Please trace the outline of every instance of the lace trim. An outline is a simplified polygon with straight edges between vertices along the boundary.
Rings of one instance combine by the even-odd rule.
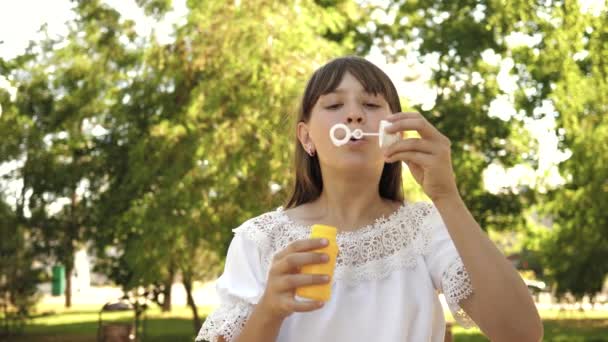
[[[428,253],[432,231],[431,222],[425,219],[434,209],[433,205],[429,203],[419,202],[411,205],[406,203],[388,217],[380,217],[374,223],[353,231],[339,232],[337,238],[338,247],[340,251],[336,261],[336,267],[333,280],[342,280],[348,285],[354,285],[366,280],[381,279],[393,272],[404,267],[412,268],[416,266],[416,260],[418,256]],[[310,231],[310,226],[306,226],[295,223],[284,213],[283,207],[278,207],[276,211],[264,214],[250,220],[238,228],[234,229],[234,233],[242,233],[261,247],[264,266],[268,270],[273,255],[293,241],[306,238]]]
[[[231,341],[239,335],[253,309],[253,305],[247,302],[231,297],[231,299],[222,302],[220,306],[208,316],[200,330],[195,340],[197,342],[207,341],[212,342],[217,342],[221,335],[227,342]]]
[[[475,326],[475,323],[460,306],[459,302],[472,295],[473,291],[472,285],[468,274],[460,258],[457,258],[445,271],[442,276],[442,287],[446,300],[454,318],[462,327],[469,328]]]

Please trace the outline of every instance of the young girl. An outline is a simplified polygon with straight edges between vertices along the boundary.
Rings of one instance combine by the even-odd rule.
[[[235,235],[229,248],[224,272],[215,285],[222,304],[206,320],[196,341],[270,341],[291,342],[444,341],[445,321],[437,292],[443,292],[454,317],[463,326],[477,325],[492,341],[539,341],[542,337],[542,324],[527,288],[513,267],[482,231],[459,195],[451,165],[450,141],[418,113],[402,113],[396,89],[385,73],[368,61],[357,56],[334,59],[314,73],[304,92],[296,130],[295,189],[285,206],[250,219],[234,230]],[[353,130],[359,128],[366,132],[377,132],[382,119],[392,122],[386,133],[417,131],[421,138],[401,140],[385,148],[380,148],[376,137],[369,137],[337,147],[332,142],[328,133],[334,124],[343,123]],[[333,278],[298,273],[303,265],[327,262],[327,255],[312,252],[328,243],[322,239],[308,239],[311,225],[317,223],[339,227],[337,241],[339,253]],[[403,161],[433,203],[407,203],[403,198],[401,174]],[[328,302],[300,301],[295,296],[295,288],[328,282],[332,285],[332,296]]]

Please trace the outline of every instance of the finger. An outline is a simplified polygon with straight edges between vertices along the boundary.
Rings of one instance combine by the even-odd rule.
[[[389,126],[385,128],[385,132],[390,134],[399,132],[404,131],[409,131],[414,130],[418,132],[424,138],[428,138],[433,137],[433,131],[429,128],[430,124],[423,118],[418,117],[416,118],[405,118],[401,120],[395,121]]]
[[[388,146],[384,152],[384,155],[389,157],[393,154],[398,152],[415,151],[426,153],[434,154],[436,148],[436,144],[424,139],[420,139],[412,138],[398,141]]]
[[[423,116],[420,113],[416,112],[399,112],[391,115],[386,118],[386,120],[392,123],[406,118],[419,118]]]
[[[324,306],[324,302],[320,301],[299,301],[295,299],[290,299],[289,306],[292,310],[290,311],[297,312],[308,312],[316,310],[321,308]]]
[[[276,286],[276,290],[283,292],[283,291],[292,290],[301,287],[313,285],[324,284],[328,283],[330,279],[328,275],[316,274],[290,274],[282,276],[278,280]]]
[[[421,167],[413,162],[408,161],[406,162],[405,162],[411,173],[412,172],[418,172],[422,171]]]
[[[327,239],[316,238],[314,239],[303,239],[295,241],[291,243],[285,248],[279,252],[274,256],[275,260],[278,260],[283,258],[287,255],[294,253],[309,251],[321,248],[326,247],[328,243]]]
[[[272,269],[273,274],[281,274],[288,273],[291,271],[298,271],[303,266],[309,264],[319,264],[326,263],[329,259],[328,255],[324,253],[306,252],[302,252],[300,253],[293,253],[286,256],[277,263],[273,270]]]
[[[392,163],[397,161],[412,162],[422,166],[428,167],[432,165],[434,161],[434,158],[432,154],[425,153],[419,152],[398,152],[387,158],[385,160],[386,163]]]
[[[390,121],[392,125],[386,128],[385,130],[388,134],[404,131],[411,131],[413,130],[418,132],[422,138],[427,138],[433,140],[441,140],[443,136],[436,128],[421,115],[416,113],[415,115],[410,115],[398,116],[402,119],[393,119]]]

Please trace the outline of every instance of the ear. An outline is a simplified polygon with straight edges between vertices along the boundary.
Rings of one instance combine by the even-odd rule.
[[[305,151],[306,150],[308,145],[312,145],[312,146],[314,150],[314,143],[311,138],[309,128],[307,123],[303,122],[299,122],[297,125],[297,137],[301,144]]]

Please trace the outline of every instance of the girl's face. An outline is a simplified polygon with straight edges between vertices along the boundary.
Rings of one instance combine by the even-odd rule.
[[[353,131],[358,128],[367,133],[378,133],[379,123],[382,119],[386,119],[391,113],[389,105],[382,95],[375,95],[368,93],[354,76],[347,72],[334,92],[322,95],[314,106],[308,123],[299,123],[298,134],[305,147],[310,143],[317,153],[320,163],[333,168],[355,170],[357,168],[382,167],[384,163],[384,157],[378,143],[378,136],[366,136],[359,142],[350,142],[339,147],[334,145],[331,140],[329,134],[332,126],[338,123],[343,123]],[[336,134],[337,138],[343,138],[343,130],[338,130]]]

